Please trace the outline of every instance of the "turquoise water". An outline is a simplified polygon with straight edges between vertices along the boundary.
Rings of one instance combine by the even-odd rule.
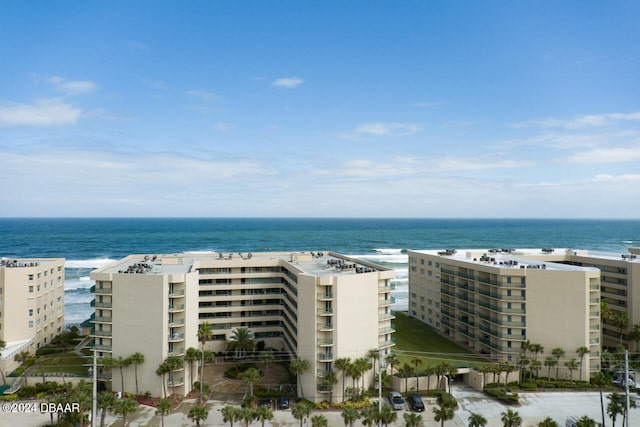
[[[396,272],[396,309],[407,309],[407,260],[404,252],[408,249],[508,247],[568,247],[615,253],[626,252],[629,246],[640,246],[640,221],[620,220],[455,219],[236,219],[230,218],[172,219],[13,219],[0,219],[0,257],[66,257],[65,318],[66,323],[80,323],[91,314],[89,289],[94,283],[88,279],[91,270],[132,253],[171,253],[187,251],[210,251],[237,252],[329,250],[370,260],[394,268]]]

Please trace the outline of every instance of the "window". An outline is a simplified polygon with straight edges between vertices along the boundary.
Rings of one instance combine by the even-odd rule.
[[[28,327],[31,328],[33,328],[33,321],[29,321],[28,323]]]
[[[30,317],[33,316],[33,309],[29,309],[28,312],[30,314],[28,314]]]
[[[33,285],[29,285],[28,290],[29,293],[33,293]]]
[[[32,281],[34,277],[33,274],[29,274],[28,276],[28,280]]]

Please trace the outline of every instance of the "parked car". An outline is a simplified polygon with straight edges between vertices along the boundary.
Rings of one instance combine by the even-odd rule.
[[[283,396],[281,398],[280,396],[278,403],[278,407],[280,410],[284,410],[289,409],[290,405],[289,397]]]
[[[400,410],[404,409],[404,400],[399,392],[392,391],[389,395],[389,399],[394,410]]]
[[[416,394],[411,394],[407,396],[407,401],[411,409],[416,412],[422,412],[425,410],[425,406],[420,396]]]

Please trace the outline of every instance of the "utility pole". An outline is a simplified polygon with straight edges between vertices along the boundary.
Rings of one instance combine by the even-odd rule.
[[[628,351],[629,350],[625,349],[624,357],[625,369],[624,368],[625,374],[624,380],[625,388],[625,423],[626,427],[629,427],[629,418],[630,414],[629,407],[630,409],[629,392],[629,383],[630,377],[629,379],[628,364]]]
[[[96,427],[97,403],[97,357],[95,348],[93,348],[93,373],[92,371],[93,376],[92,397],[92,412],[91,423],[92,427]]]

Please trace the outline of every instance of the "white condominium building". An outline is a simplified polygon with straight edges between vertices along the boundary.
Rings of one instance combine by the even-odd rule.
[[[1,258],[0,263],[0,338],[7,346],[1,351],[0,368],[4,372],[11,371],[19,365],[14,359],[15,354],[26,350],[33,355],[38,348],[47,344],[64,329],[64,259],[42,259],[38,258],[20,259],[11,259]]]
[[[539,344],[544,347],[544,354],[536,356],[540,362],[550,356],[553,348],[562,348],[566,353],[559,363],[560,373],[570,376],[564,362],[574,359],[579,362],[577,348],[586,347],[589,351],[582,364],[582,378],[588,378],[589,373],[600,370],[599,358],[601,349],[600,308],[600,270],[593,267],[584,267],[550,260],[564,250],[542,249],[470,249],[466,250],[423,250],[409,251],[409,315],[433,327],[445,336],[479,353],[487,354],[494,359],[516,363],[524,342]]]
[[[386,354],[393,345],[391,281],[395,271],[371,263],[330,252],[288,252],[279,253],[132,255],[91,273],[91,278],[96,281],[92,337],[99,354],[125,358],[136,352],[144,353],[145,361],[138,369],[140,392],[149,391],[156,396],[162,394],[163,384],[155,369],[170,355],[183,356],[188,347],[199,348],[197,333],[200,324],[206,321],[212,325],[213,336],[206,346],[207,350],[218,352],[226,350],[229,337],[236,328],[245,327],[252,332],[256,341],[264,341],[266,346],[290,353],[309,362],[309,368],[302,376],[303,395],[313,401],[329,400],[329,390],[324,386],[323,375],[334,368],[334,360],[343,357],[366,357],[370,349],[379,349]],[[178,394],[186,394],[197,377],[189,378],[189,369],[183,369],[169,379]],[[120,390],[119,375],[112,375],[113,389]],[[125,381],[125,390],[135,392],[133,381]],[[336,398],[341,388],[341,383],[334,387]]]

